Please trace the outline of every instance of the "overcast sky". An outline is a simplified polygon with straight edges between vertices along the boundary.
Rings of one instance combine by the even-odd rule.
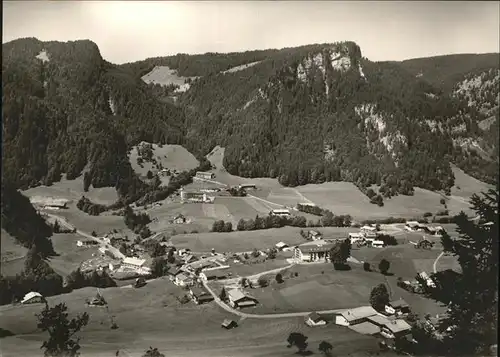
[[[352,40],[359,45],[364,56],[372,60],[397,60],[446,54],[499,52],[500,2],[496,1],[479,2],[395,1],[386,2],[368,1],[359,2],[297,1],[288,2],[282,1],[161,2],[75,1],[46,0],[42,1],[3,1],[3,43],[20,37],[35,37],[41,40],[65,40],[89,39],[97,43],[104,58],[113,63],[123,63],[151,57],[182,53],[229,52],[253,49],[278,48],[308,44]]]

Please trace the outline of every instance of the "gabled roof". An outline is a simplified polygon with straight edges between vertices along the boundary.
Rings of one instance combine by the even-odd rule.
[[[135,266],[140,267],[147,261],[144,259],[140,259],[133,257],[125,257],[123,261],[124,264],[134,265]]]
[[[314,242],[309,242],[298,246],[298,248],[301,252],[305,253],[316,252],[325,252],[330,251],[330,249],[334,247],[337,243],[329,243],[316,241]]]
[[[386,324],[385,323],[385,327],[391,331],[393,333],[398,333],[398,332],[411,330],[411,326],[405,321],[401,319],[396,319],[398,320],[393,320]]]
[[[278,248],[283,248],[288,246],[287,244],[281,241],[282,242],[278,242],[275,246]]]
[[[398,300],[392,301],[388,304],[392,307],[395,308],[399,308],[408,307],[409,305],[406,301],[401,298]]]
[[[200,287],[193,287],[190,289],[193,295],[197,297],[200,297],[208,295],[211,296],[206,290]]]
[[[228,296],[232,301],[236,302],[246,298],[254,300],[256,299],[244,293],[244,292],[239,289],[232,289],[228,291],[227,292]]]
[[[170,266],[167,271],[167,273],[174,276],[182,272],[182,270],[181,269],[176,267]]]
[[[225,327],[232,326],[230,325],[236,324],[236,322],[232,320],[228,319],[226,319],[222,322],[222,326]]]
[[[181,273],[176,276],[177,281],[178,280],[183,281],[192,279],[191,277],[184,273]]]
[[[22,301],[27,301],[33,298],[38,297],[43,297],[40,293],[36,292],[31,292],[27,293],[24,297]]]
[[[202,273],[208,278],[211,277],[220,278],[228,276],[226,275],[228,274],[224,271],[220,269],[216,269],[212,270],[207,270]]]
[[[340,313],[340,315],[344,317],[348,322],[372,316],[377,315],[377,311],[370,306],[363,306],[357,308],[345,310]]]
[[[313,322],[317,322],[323,320],[323,319],[317,312],[313,312],[308,315],[307,314],[307,318],[312,320]]]

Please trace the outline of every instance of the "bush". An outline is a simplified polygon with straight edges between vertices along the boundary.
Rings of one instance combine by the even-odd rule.
[[[388,271],[390,267],[390,262],[385,259],[382,259],[379,264],[379,269],[381,273],[385,275]]]
[[[446,202],[444,198],[441,198],[440,200],[440,204],[445,205],[445,201]]]
[[[371,270],[371,268],[370,263],[366,262],[365,263],[364,261],[363,266],[364,271],[370,272]]]
[[[394,236],[386,234],[381,234],[376,238],[384,242],[385,245],[389,245],[394,246],[398,244],[397,240]]]
[[[432,215],[432,213],[430,212],[425,212],[423,216],[426,217],[431,217]]]
[[[283,277],[281,273],[280,273],[276,274],[276,275],[275,279],[278,284],[280,284],[284,282]]]
[[[264,276],[260,276],[258,279],[258,285],[263,288],[264,287],[268,286],[269,282],[267,278]]]
[[[448,216],[449,212],[448,210],[441,210],[437,212],[436,215],[437,216]]]

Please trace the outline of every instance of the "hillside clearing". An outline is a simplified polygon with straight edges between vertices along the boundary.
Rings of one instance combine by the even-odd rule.
[[[188,89],[190,87],[185,85],[185,81],[190,78],[194,79],[197,77],[188,77],[178,76],[176,69],[171,69],[167,66],[155,66],[150,72],[144,75],[141,79],[146,83],[158,84],[162,86],[175,85]]]
[[[113,355],[118,350],[125,352],[127,356],[140,357],[149,346],[157,347],[162,353],[183,357],[206,356],[211,357],[229,355],[236,357],[243,356],[289,356],[291,352],[286,346],[286,339],[291,332],[301,332],[308,336],[312,351],[316,351],[320,340],[332,342],[335,354],[356,356],[369,356],[368,351],[373,352],[378,351],[377,340],[371,337],[363,336],[352,331],[332,324],[323,328],[315,329],[308,329],[303,322],[303,318],[288,318],[273,320],[248,319],[241,321],[237,318],[239,327],[229,331],[222,330],[220,324],[226,318],[236,319],[234,316],[218,308],[213,302],[205,305],[199,306],[189,303],[181,306],[174,298],[185,293],[166,279],[162,279],[149,283],[141,289],[130,289],[110,288],[101,290],[109,305],[109,316],[105,309],[97,308],[85,308],[84,300],[96,294],[96,288],[87,288],[76,290],[68,294],[48,298],[50,306],[60,302],[66,302],[71,315],[85,311],[90,312],[90,321],[80,334],[82,348],[80,352],[82,357]],[[0,307],[4,323],[3,327],[18,335],[2,339],[2,355],[6,357],[23,355],[28,356],[40,355],[40,346],[46,335],[37,331],[35,314],[43,308],[42,303],[29,306],[4,306]],[[110,330],[110,315],[113,316],[120,329]]]
[[[77,202],[82,196],[88,197],[92,202],[105,205],[114,203],[117,201],[118,197],[116,190],[112,187],[94,188],[91,185],[87,193],[83,191],[83,175],[80,176],[73,180],[67,180],[64,174],[62,178],[59,182],[55,182],[50,186],[46,186],[42,185],[28,189],[29,190],[22,191],[23,195],[30,197],[37,196],[55,198],[63,198]]]
[[[129,153],[129,161],[135,173],[144,178],[149,170],[154,174],[159,170],[159,165],[163,168],[180,172],[196,168],[199,164],[198,160],[186,149],[179,145],[164,145],[160,147],[159,145],[145,142],[141,142],[140,144],[132,148]],[[138,146],[139,147],[145,144],[148,144],[152,146],[152,159],[156,160],[156,165],[149,161],[144,160],[140,166],[138,162],[139,156]]]

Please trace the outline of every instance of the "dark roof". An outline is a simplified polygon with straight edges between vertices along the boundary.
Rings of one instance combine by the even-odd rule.
[[[215,270],[211,270],[205,271],[203,272],[207,278],[207,279],[212,277],[217,278],[227,277],[227,273],[222,270],[218,269]]]
[[[307,318],[312,320],[313,322],[317,322],[321,320],[323,320],[323,319],[317,312],[313,312],[308,315],[307,314]]]
[[[226,319],[222,322],[222,326],[224,327],[228,327],[232,325],[234,325],[237,323],[233,320]]]
[[[182,270],[177,267],[175,267],[171,266],[170,268],[169,266],[167,273],[171,275],[175,275],[174,276],[182,272]]]
[[[390,306],[392,306],[394,308],[400,308],[409,307],[409,304],[405,301],[402,299],[401,299],[394,301],[390,302]]]

